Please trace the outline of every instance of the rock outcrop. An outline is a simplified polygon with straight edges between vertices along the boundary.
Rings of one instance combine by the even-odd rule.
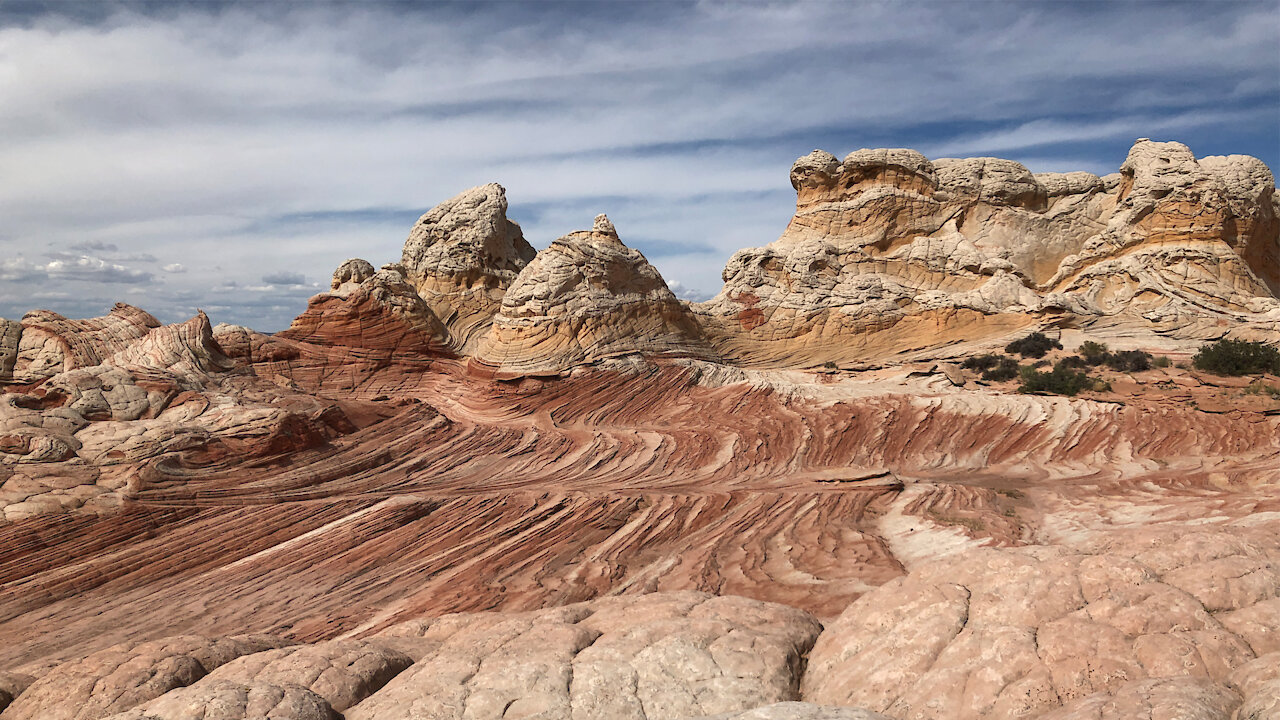
[[[240,656],[286,645],[285,641],[266,636],[211,638],[196,636],[180,636],[135,644],[121,644],[89,655],[81,660],[57,666],[26,688],[0,716],[5,720],[93,720],[127,710],[195,682],[214,669]]]
[[[1275,544],[1258,546],[1229,533],[1202,532],[1177,535],[1138,531],[1109,538],[1085,554],[1044,547],[978,551],[932,564],[863,596],[825,629],[812,654],[804,684],[804,699],[823,704],[865,707],[897,717],[964,719],[1034,717],[1059,709],[1053,718],[1158,717],[1175,710],[1199,713],[1180,717],[1227,718],[1242,703],[1232,676],[1269,644],[1274,630],[1258,631],[1235,622],[1234,616],[1280,597],[1280,554]]]
[[[711,355],[696,319],[639,251],[624,246],[609,218],[599,215],[591,231],[574,232],[555,241],[526,267],[507,291],[488,337],[474,356],[478,364],[504,376],[560,374],[578,366],[627,355],[658,357],[707,357]]]
[[[1199,158],[1178,144],[1139,142],[1119,174],[1038,174],[999,158],[929,159],[905,148],[807,156],[793,166],[797,216],[777,243],[734,256],[720,297],[690,309],[603,216],[534,257],[506,216],[501,187],[476,188],[426,215],[396,266],[348,259],[288,331],[270,335],[197,316],[169,326],[126,304],[88,321],[37,311],[0,329],[0,719],[323,720],[454,718],[812,720],[1272,718],[1280,703],[1280,376],[1217,377],[1190,364],[1203,338],[1244,337],[1280,345],[1274,285],[1276,195],[1269,171],[1249,157]],[[1059,361],[1086,340],[1169,355],[1153,368],[1089,366],[1093,381],[1073,397],[1026,393],[959,360],[1040,326],[1061,343],[1043,362]]]
[[[1032,175],[1022,164],[997,158],[929,159],[907,149],[858,150],[841,161],[818,150],[793,165],[791,182],[797,190],[797,213],[780,239],[767,247],[740,251],[725,265],[723,290],[715,299],[695,307],[717,351],[741,363],[777,365],[810,365],[891,357],[893,353],[1006,334],[1019,329],[1076,318],[1122,318],[1140,331],[1192,335],[1225,318],[1279,328],[1280,230],[1274,207],[1274,180],[1262,162],[1243,156],[1196,159],[1184,145],[1138,141],[1112,185],[1088,173]]]
[[[404,246],[400,266],[408,281],[449,331],[454,349],[468,355],[478,346],[500,306],[504,294],[524,267],[534,258],[535,251],[524,238],[519,226],[506,218],[507,202],[504,187],[491,183],[467,191],[439,205],[422,216],[412,230]]]
[[[374,270],[368,262],[360,259],[349,259],[334,271],[330,292],[316,295],[309,300],[307,310],[295,319],[290,328],[279,333],[279,337],[320,346],[381,350],[397,354],[426,356],[450,353],[448,331],[410,283],[395,269]]]
[[[524,614],[456,616],[392,627],[382,634],[405,638],[420,638],[422,656],[413,666],[346,714],[347,720],[371,720],[396,717],[467,718],[540,717],[573,719],[610,718],[621,720],[697,717],[796,699],[803,659],[821,627],[809,615],[781,605],[694,593],[674,593],[612,598]]]

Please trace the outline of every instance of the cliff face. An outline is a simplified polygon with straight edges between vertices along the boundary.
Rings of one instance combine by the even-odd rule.
[[[738,251],[724,269],[725,286],[716,298],[695,308],[717,350],[728,358],[754,365],[858,361],[1054,322],[1067,315],[1084,324],[1101,318],[1175,336],[1194,336],[1218,321],[1276,326],[1280,313],[1276,298],[1280,229],[1275,214],[1273,178],[1262,162],[1243,156],[1195,158],[1183,144],[1138,141],[1118,174],[1104,179],[1085,173],[1033,175],[1018,163],[994,158],[929,160],[906,149],[858,150],[841,161],[819,150],[796,161],[791,174],[797,193],[797,213],[780,239],[767,247]]]
[[[127,304],[82,321],[40,310],[0,325],[0,689],[0,720],[249,718],[650,720],[675,718],[859,720],[1181,717],[1258,720],[1280,705],[1280,377],[1222,378],[1185,366],[1203,338],[1246,337],[1280,345],[1274,180],[1254,158],[1196,158],[1181,144],[1140,141],[1116,175],[1040,174],[998,158],[930,159],[907,149],[860,150],[841,160],[818,150],[794,163],[797,215],[775,244],[737,253],[725,268],[725,289],[709,303],[685,304],[605,217],[534,254],[507,215],[501,186],[476,187],[422,216],[396,265],[347,260],[286,332],[269,335],[196,317],[170,326]],[[1070,397],[1020,393],[949,360],[991,351],[1034,326],[1069,346],[1093,339],[1170,354],[1172,366],[1130,371],[1095,369],[1109,383]]]

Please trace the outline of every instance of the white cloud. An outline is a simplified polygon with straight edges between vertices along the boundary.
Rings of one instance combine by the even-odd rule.
[[[162,266],[162,270],[167,273],[177,274],[186,273],[187,271],[184,265],[180,263],[173,263]]]

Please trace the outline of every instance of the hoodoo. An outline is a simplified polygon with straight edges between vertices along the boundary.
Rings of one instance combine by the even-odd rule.
[[[640,252],[624,245],[607,216],[598,215],[591,231],[577,231],[555,241],[523,270],[506,293],[489,335],[476,354],[477,365],[490,368],[501,375],[556,375],[578,366],[626,355],[657,357],[710,357],[710,353],[699,326],[687,307],[670,290],[659,273]]]
[[[418,220],[405,243],[400,264],[403,273],[432,311],[447,326],[454,349],[469,355],[485,335],[506,291],[521,270],[533,259],[535,252],[525,239],[519,226],[506,218],[507,200],[504,188],[494,182],[468,190],[430,210]]]

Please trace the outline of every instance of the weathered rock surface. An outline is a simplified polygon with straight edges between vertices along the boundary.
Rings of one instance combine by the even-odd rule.
[[[1280,515],[1280,377],[1221,378],[1185,366],[1202,340],[1227,336],[1280,342],[1268,281],[1276,203],[1270,172],[1251,158],[1194,158],[1183,146],[1140,142],[1117,174],[1039,174],[998,158],[931,161],[905,149],[810,154],[792,167],[798,214],[777,244],[734,256],[726,282],[737,289],[691,312],[603,217],[530,261],[497,185],[468,192],[424,218],[397,266],[348,260],[288,332],[270,335],[197,317],[168,327],[129,305],[89,321],[36,312],[0,330],[0,705],[10,717],[236,718],[503,717],[961,718],[1272,717],[1280,700],[1280,575],[1276,570]],[[1070,349],[1089,339],[1170,355],[1176,365],[1137,372],[1091,369],[1111,386],[1069,398],[1015,393],[1015,382],[985,381],[958,361],[1034,327],[1044,327]],[[287,640],[222,639],[251,631]]]
[[[174,690],[140,708],[111,716],[108,720],[342,720],[342,716],[331,708],[321,697],[300,686],[280,686],[263,683],[248,685],[227,681],[216,681]]]
[[[1087,554],[1046,547],[976,551],[928,565],[863,596],[825,629],[811,656],[804,683],[804,699],[822,704],[859,706],[906,718],[1010,718],[1034,716],[1064,705],[1057,718],[1158,717],[1175,709],[1197,708],[1186,717],[1229,718],[1242,699],[1232,688],[1234,672],[1256,658],[1248,635],[1233,634],[1216,616],[1248,608],[1280,596],[1280,548],[1274,539],[1260,546],[1224,532],[1166,533],[1140,531],[1108,537]]]
[[[163,695],[174,689],[189,685],[216,668],[240,656],[282,646],[288,643],[266,636],[211,638],[196,636],[179,636],[135,644],[126,643],[93,653],[81,660],[57,666],[32,683],[0,716],[5,720],[91,720],[129,709]]]
[[[426,355],[449,353],[449,333],[425,302],[397,270],[375,270],[365,260],[353,259],[345,262],[334,273],[330,292],[316,295],[309,300],[307,310],[294,321],[289,329],[279,333],[279,337],[317,345],[388,351],[397,354]]]
[[[711,716],[707,720],[894,720],[881,714],[855,708],[826,707],[798,702],[783,702],[738,713],[728,713]]]
[[[219,687],[239,684],[245,687],[276,686],[300,686],[320,697],[335,711],[345,711],[378,690],[392,678],[413,664],[413,659],[403,653],[371,642],[348,640],[333,640],[310,645],[297,645],[245,655],[218,668],[190,689],[197,694],[206,686]]]
[[[506,290],[525,266],[534,258],[535,251],[524,238],[519,226],[506,218],[507,201],[504,189],[499,184],[491,183],[467,191],[441,204],[422,216],[412,230],[404,246],[400,264],[405,275],[431,310],[448,328],[455,349],[470,355],[488,330],[492,317],[497,313]]]
[[[996,338],[1022,328],[1075,318],[1123,318],[1132,332],[1202,337],[1206,327],[1226,321],[1261,324],[1269,334],[1280,330],[1280,225],[1274,210],[1274,179],[1263,163],[1245,156],[1196,160],[1186,145],[1143,141],[1134,145],[1113,186],[1088,173],[1032,174],[1020,164],[999,158],[929,159],[907,149],[858,150],[839,163],[831,154],[816,150],[793,165],[791,182],[797,190],[797,213],[780,239],[767,247],[738,251],[724,267],[724,288],[716,299],[694,306],[715,348],[730,359],[757,365],[808,365],[890,358],[896,353],[943,347],[960,339]]]
[[[644,355],[654,357],[706,357],[711,355],[698,324],[685,305],[671,292],[658,272],[639,251],[624,246],[611,222],[601,214],[592,230],[576,232],[556,240],[523,270],[506,293],[489,335],[476,353],[476,362],[503,375],[555,375],[575,367],[625,355]]]
[[[513,717],[646,719],[696,717],[795,699],[804,657],[821,627],[809,615],[791,608],[744,599],[692,593],[675,593],[611,598],[524,614],[456,616],[392,627],[384,635],[421,638],[425,651],[420,660],[377,693],[347,713],[347,720],[446,718],[495,719]]]

